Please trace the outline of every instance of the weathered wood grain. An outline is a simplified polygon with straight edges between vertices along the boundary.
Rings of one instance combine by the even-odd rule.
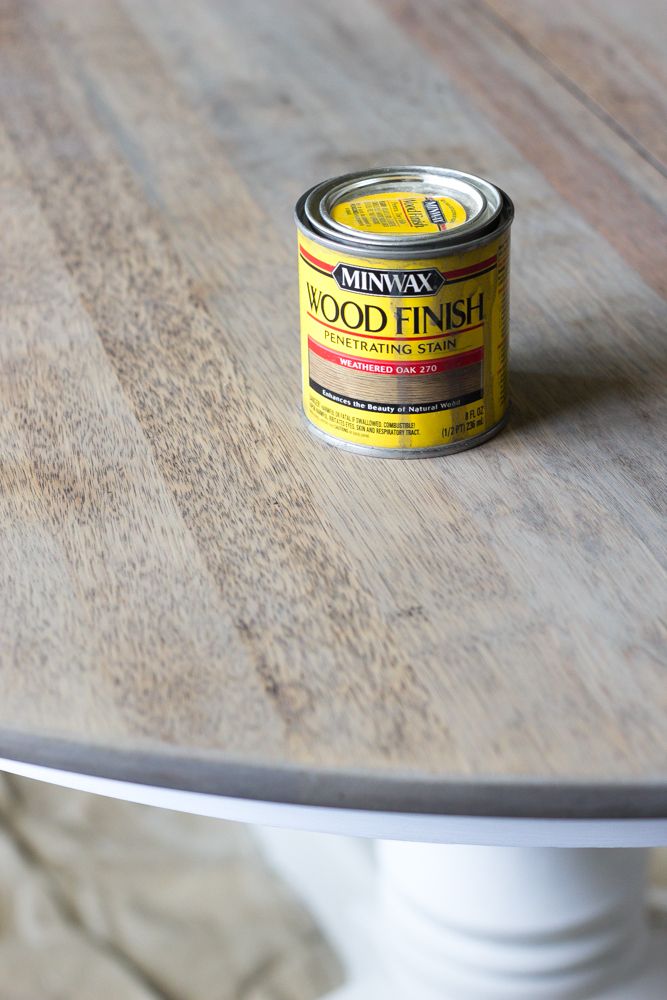
[[[499,811],[508,786],[528,780],[566,812],[592,807],[566,785],[624,782],[649,788],[656,808],[667,809],[666,670],[660,618],[664,610],[662,440],[665,303],[657,291],[665,274],[657,210],[664,195],[647,160],[477,9],[386,3],[192,3],[186,9],[157,0],[88,4],[60,1],[6,5],[0,107],[3,119],[1,358],[3,436],[0,504],[3,635],[0,651],[0,749],[84,764],[150,776],[176,759],[179,785],[228,787],[253,795],[255,772],[292,799],[316,801],[321,774],[331,801],[417,806],[411,792],[423,778],[422,808],[444,808],[462,782],[485,788],[482,809]],[[513,422],[493,444],[449,459],[402,463],[358,459],[312,440],[301,422],[292,203],[316,178],[374,162],[422,160],[477,170],[502,184],[518,202],[513,275]],[[647,229],[643,243],[613,231],[602,211],[601,182],[608,197],[623,197]],[[456,53],[440,58],[437,32],[457,31]]]
[[[503,28],[511,33],[568,86],[574,89],[596,113],[602,114],[612,128],[617,128],[641,154],[665,173],[667,166],[667,11],[661,0],[643,0],[638,6],[619,0],[566,0],[552,4],[545,0],[481,0],[482,4],[499,18]]]
[[[525,160],[535,166],[560,196],[560,213],[581,217],[600,233],[614,250],[664,297],[667,293],[667,278],[663,261],[667,237],[665,183],[660,173],[578,99],[556,81],[542,64],[525,55],[521,45],[488,17],[484,6],[456,1],[444,7],[439,0],[417,3],[410,0],[386,0],[386,8],[392,11],[398,23],[448,73],[453,87],[470,102],[475,113],[487,117],[512,143]]]

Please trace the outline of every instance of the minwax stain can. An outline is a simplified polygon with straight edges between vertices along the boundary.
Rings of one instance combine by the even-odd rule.
[[[303,391],[304,410],[313,430],[329,442],[364,454],[404,458],[431,456],[467,449],[493,436],[506,422],[508,403],[507,375],[509,323],[509,231],[513,216],[513,203],[500,189],[479,177],[450,169],[410,166],[360,172],[324,181],[307,191],[297,202]]]

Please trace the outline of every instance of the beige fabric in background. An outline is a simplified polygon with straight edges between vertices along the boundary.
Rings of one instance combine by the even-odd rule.
[[[312,1000],[338,985],[342,976],[338,963],[309,916],[290,891],[264,864],[246,827],[145,807],[54,787],[37,782],[0,775],[0,1000],[233,1000]]]
[[[314,1000],[341,983],[340,965],[306,912],[287,888],[265,865],[246,827],[132,804],[0,775],[0,1000]],[[667,852],[653,853],[653,900],[667,907]]]

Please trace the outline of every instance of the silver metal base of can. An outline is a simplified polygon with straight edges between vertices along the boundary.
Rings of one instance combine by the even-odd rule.
[[[310,433],[328,444],[350,452],[376,458],[401,459],[435,458],[468,450],[484,443],[501,431],[508,421],[510,413],[510,406],[501,420],[488,430],[472,438],[444,445],[419,448],[386,448],[354,444],[331,435],[316,426],[304,415],[304,419]]]

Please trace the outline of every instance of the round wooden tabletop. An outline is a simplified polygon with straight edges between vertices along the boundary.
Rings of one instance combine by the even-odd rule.
[[[660,618],[665,602],[662,489],[665,286],[661,128],[652,127],[659,78],[632,72],[635,58],[659,60],[659,42],[625,5],[570,4],[572,17],[590,18],[591,61],[573,60],[553,4],[506,0],[469,4],[341,2],[163,3],[157,1],[15,3],[3,15],[0,343],[0,575],[2,583],[0,666],[0,756],[167,787],[302,804],[498,816],[667,817],[667,674]],[[401,161],[445,164],[489,176],[516,201],[512,275],[512,420],[500,437],[477,449],[446,458],[406,462],[361,458],[327,446],[309,435],[301,417],[293,202],[311,182],[345,170]],[[611,40],[622,46],[628,101],[616,97],[608,60],[594,57]]]

